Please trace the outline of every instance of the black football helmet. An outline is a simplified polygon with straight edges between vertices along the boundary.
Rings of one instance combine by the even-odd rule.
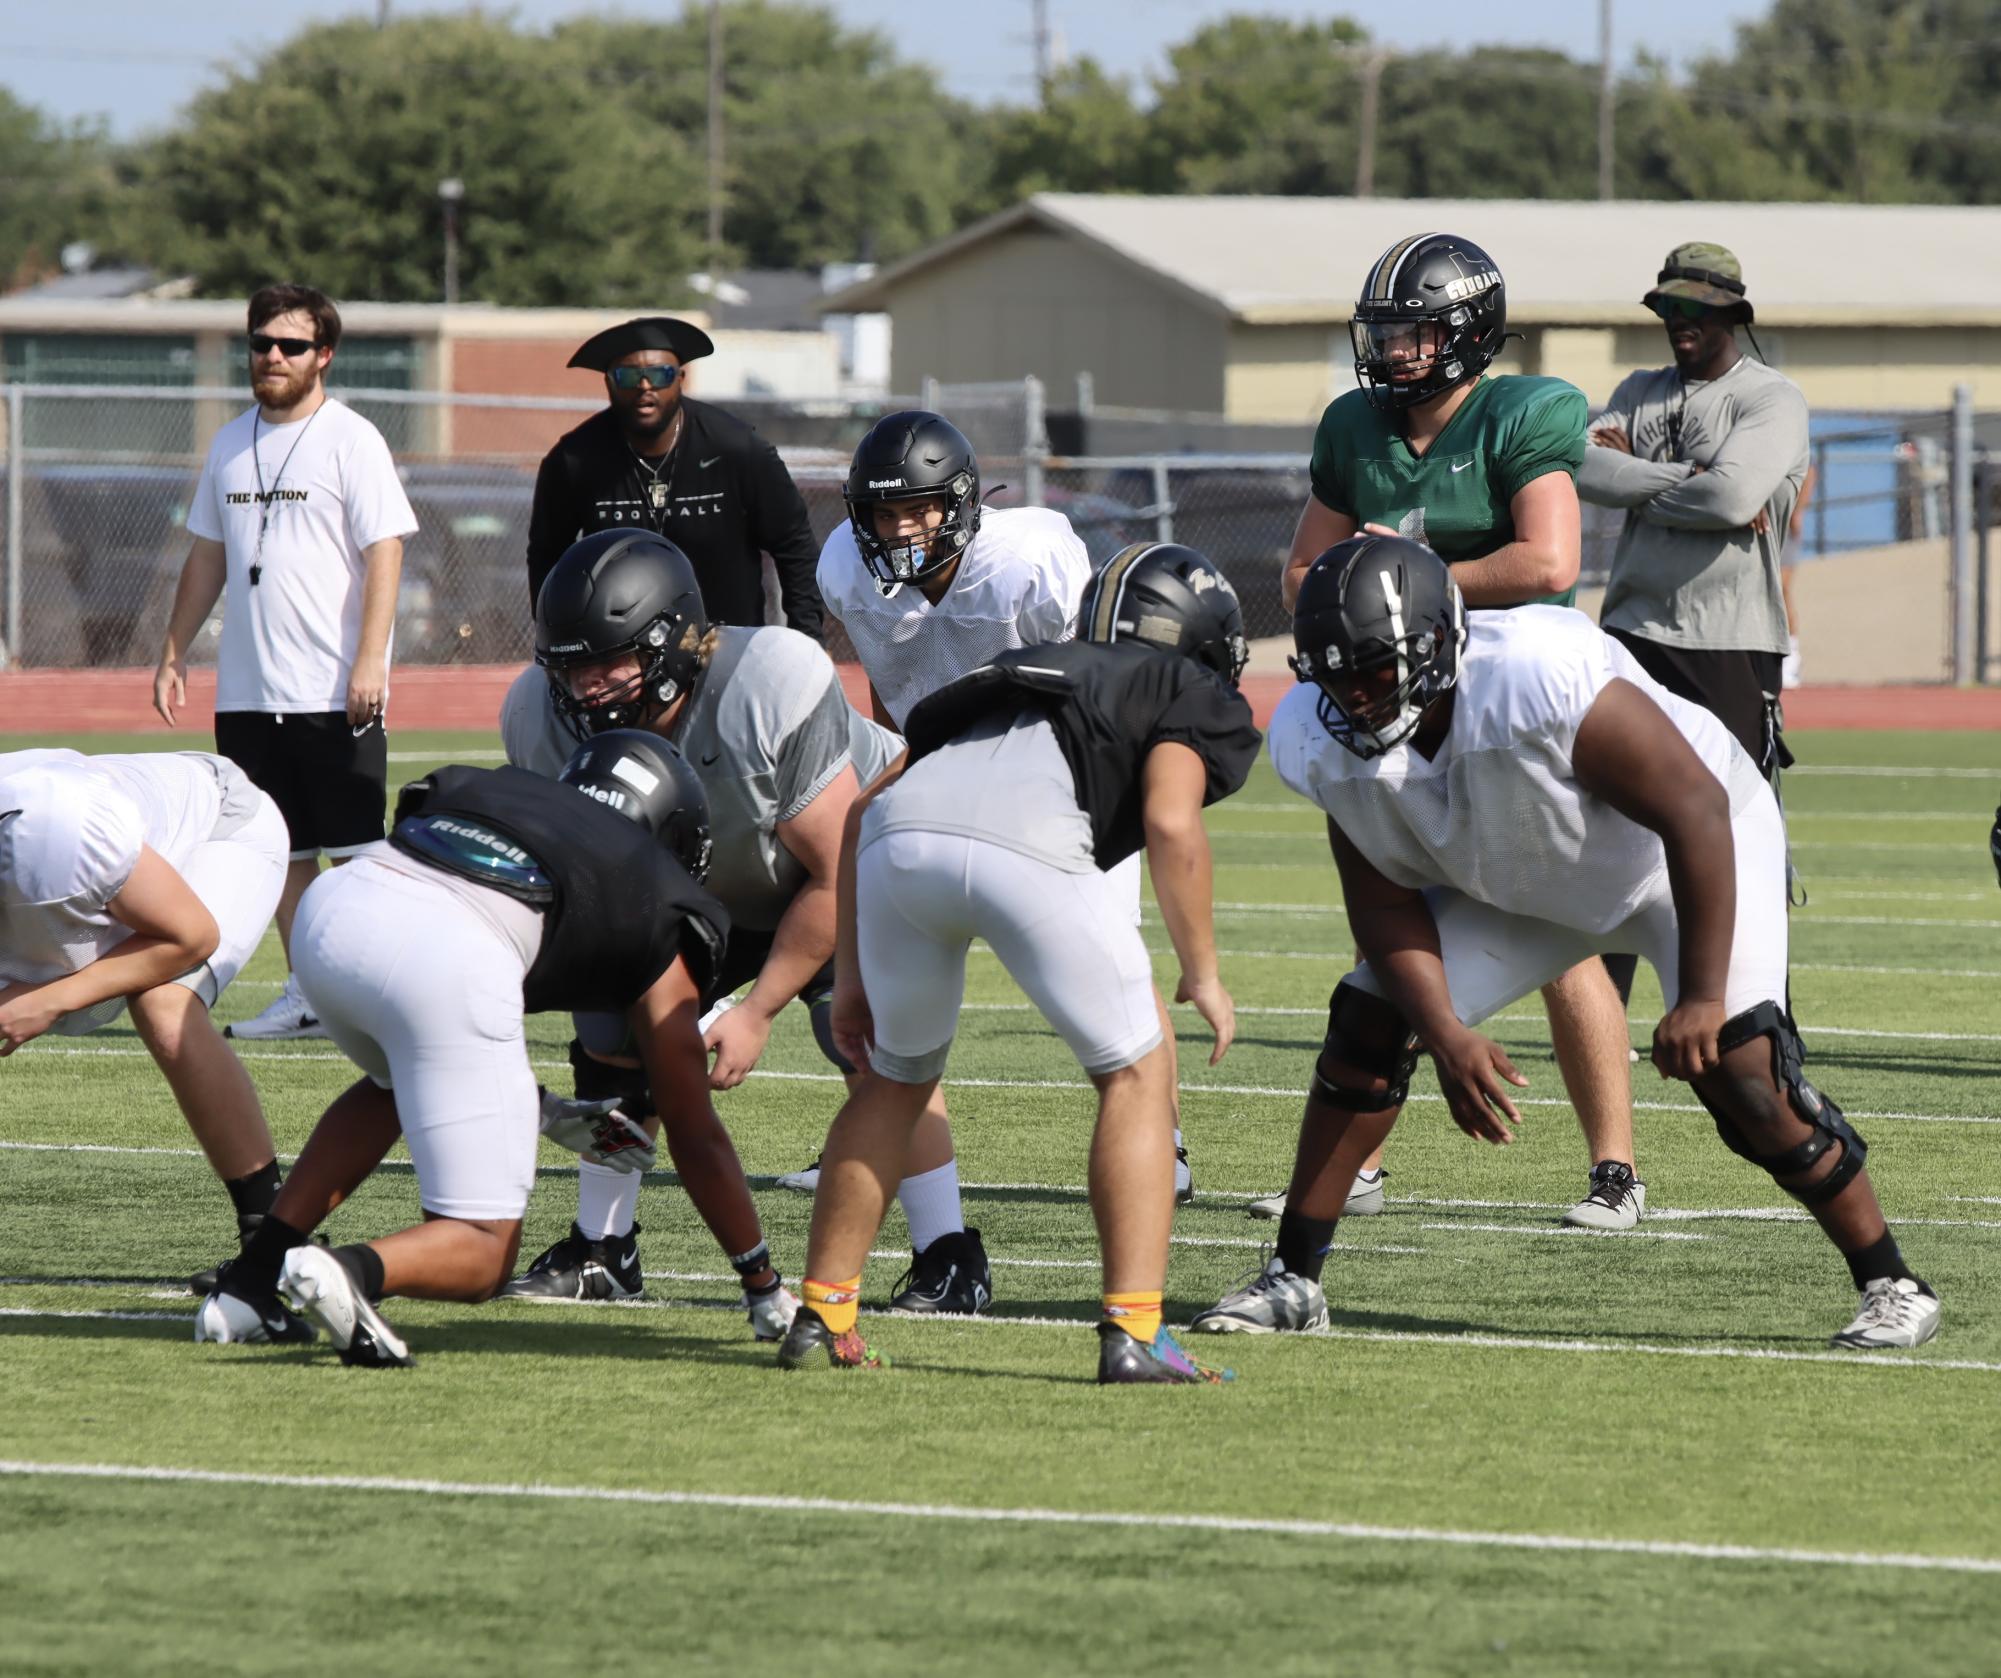
[[[647,828],[698,882],[706,878],[712,854],[708,799],[695,769],[676,746],[648,730],[632,728],[614,728],[597,733],[576,749],[557,778]]]
[[[1404,538],[1360,535],[1337,544],[1319,555],[1303,578],[1294,611],[1295,656],[1288,661],[1298,678],[1320,688],[1319,719],[1332,738],[1359,757],[1373,759],[1407,740],[1428,708],[1456,685],[1466,633],[1464,601],[1445,561],[1424,544]],[[1355,677],[1394,667],[1395,683],[1353,710]]]
[[[652,707],[665,706],[693,686],[701,670],[699,648],[710,627],[690,560],[673,542],[649,530],[618,528],[594,533],[572,544],[547,575],[538,596],[535,615],[535,658],[547,673],[559,716],[579,740],[601,731],[642,725]],[[636,680],[587,704],[573,697],[564,673],[572,667],[629,651],[637,653],[642,668]]]
[[[973,448],[965,436],[942,416],[921,409],[888,414],[877,422],[857,448],[843,492],[861,557],[885,595],[904,583],[915,582],[956,561],[978,531],[981,517],[979,468]],[[877,505],[922,497],[944,497],[945,518],[937,529],[921,537],[881,538],[876,531],[872,512]]]
[[[1374,407],[1386,413],[1406,409],[1480,376],[1500,352],[1506,329],[1505,283],[1488,254],[1469,241],[1450,234],[1428,233],[1398,241],[1370,268],[1350,323],[1357,381]],[[1399,377],[1418,358],[1415,327],[1428,322],[1438,335],[1427,372]]]
[[[1104,645],[1120,639],[1142,641],[1189,657],[1235,686],[1249,657],[1238,596],[1218,567],[1199,551],[1183,545],[1141,542],[1128,546],[1110,559],[1088,582],[1079,607],[1078,634],[1084,640]]]

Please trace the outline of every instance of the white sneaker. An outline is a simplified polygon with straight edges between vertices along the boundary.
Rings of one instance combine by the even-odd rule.
[[[1605,1231],[1622,1231],[1634,1228],[1644,1213],[1646,1188],[1628,1165],[1617,1161],[1607,1161],[1593,1167],[1586,1196],[1562,1214],[1561,1222],[1566,1226]]]
[[[811,1195],[816,1192],[820,1173],[820,1160],[817,1156],[808,1166],[796,1171],[780,1175],[777,1179],[777,1186],[782,1189]]]
[[[1781,663],[1782,689],[1787,690],[1798,688],[1801,684],[1800,639],[1795,635],[1788,635],[1788,651]]]
[[[1186,1148],[1177,1145],[1174,1182],[1175,1186],[1174,1198],[1177,1205],[1186,1205],[1192,1203],[1194,1194],[1191,1169]]]
[[[1330,1320],[1322,1288],[1317,1281],[1287,1271],[1275,1254],[1214,1306],[1198,1314],[1188,1326],[1195,1332],[1261,1334],[1326,1330]]]
[[[1875,1279],[1862,1290],[1861,1309],[1847,1328],[1832,1337],[1832,1346],[1857,1349],[1876,1349],[1919,1346],[1933,1338],[1939,1328],[1940,1301],[1912,1277]]]
[[[223,1036],[239,1040],[267,1040],[325,1038],[328,1034],[304,998],[295,975],[289,975],[278,997],[259,1014],[251,1019],[227,1025],[223,1028]]]
[[[1345,1217],[1381,1215],[1386,1204],[1384,1185],[1387,1173],[1381,1169],[1372,1175],[1358,1172],[1341,1216]],[[1252,1201],[1247,1209],[1247,1215],[1254,1219],[1277,1220],[1284,1212],[1287,1195],[1283,1192],[1270,1197]]]
[[[343,1264],[327,1249],[305,1245],[288,1253],[280,1278],[280,1290],[297,1310],[326,1332],[346,1364],[368,1367],[411,1367],[414,1363],[407,1346],[355,1286]]]

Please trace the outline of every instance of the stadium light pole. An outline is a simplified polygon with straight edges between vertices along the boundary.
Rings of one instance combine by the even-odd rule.
[[[1614,195],[1614,85],[1612,55],[1613,0],[1600,0],[1600,71],[1598,125],[1598,195],[1601,201],[1610,201]]]
[[[464,184],[459,177],[449,177],[439,181],[437,190],[443,209],[444,241],[444,302],[449,306],[459,301],[459,208],[464,196]]]
[[[723,254],[724,183],[723,172],[724,123],[723,100],[724,90],[723,24],[720,0],[708,0],[707,121],[707,257],[712,287],[720,283]]]

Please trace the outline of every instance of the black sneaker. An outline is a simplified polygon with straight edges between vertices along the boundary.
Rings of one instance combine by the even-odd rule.
[[[826,1366],[837,1369],[875,1369],[887,1366],[887,1359],[872,1351],[857,1330],[835,1334],[813,1308],[801,1306],[779,1348],[778,1367],[789,1370]]]
[[[1099,1322],[1100,1352],[1097,1384],[1213,1384],[1234,1380],[1234,1371],[1213,1369],[1195,1362],[1186,1354],[1163,1325],[1152,1344],[1142,1343],[1115,1322]]]
[[[626,1235],[592,1240],[573,1223],[570,1234],[534,1259],[527,1272],[504,1285],[497,1297],[586,1301],[637,1298],[644,1290],[636,1237],[641,1227],[636,1223]]]
[[[888,1307],[891,1311],[913,1314],[976,1314],[986,1309],[992,1301],[990,1268],[977,1228],[941,1236],[916,1255],[897,1283]]]
[[[1188,1153],[1186,1147],[1176,1146],[1175,1185],[1175,1201],[1177,1205],[1187,1205],[1194,1201],[1194,1189]]]

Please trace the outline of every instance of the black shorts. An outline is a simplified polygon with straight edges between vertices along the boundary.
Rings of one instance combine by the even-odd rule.
[[[775,941],[775,931],[732,928],[720,972],[703,997],[705,1005],[734,993],[758,977]],[[834,981],[834,964],[832,958],[802,987],[798,1000],[810,1010],[831,998]]]
[[[1778,697],[1781,691],[1782,654],[1759,650],[1684,649],[1653,642],[1619,629],[1606,631],[1626,648],[1649,675],[1670,693],[1710,709],[1738,740],[1761,773],[1769,778],[1779,749]]]
[[[341,856],[384,838],[388,741],[379,720],[357,736],[343,713],[293,714],[233,711],[216,714],[217,752],[240,765],[250,780],[270,796],[288,823],[292,859],[311,857],[322,851]]]

